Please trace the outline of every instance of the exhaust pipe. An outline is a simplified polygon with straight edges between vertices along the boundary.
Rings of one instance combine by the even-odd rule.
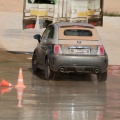
[[[97,68],[94,69],[95,73],[99,73],[99,69]]]
[[[65,71],[64,68],[60,68],[60,72],[64,72]]]

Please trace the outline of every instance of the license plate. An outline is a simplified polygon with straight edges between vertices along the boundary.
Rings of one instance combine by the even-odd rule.
[[[70,49],[71,54],[72,53],[83,54],[90,54],[90,49]]]

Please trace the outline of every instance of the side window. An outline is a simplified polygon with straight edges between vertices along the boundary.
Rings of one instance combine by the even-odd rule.
[[[53,38],[54,32],[54,27],[50,26],[49,26],[45,31],[42,36],[42,40],[40,41],[45,42],[47,42],[48,38]]]
[[[49,38],[53,38],[54,34],[54,27],[51,27],[48,37]]]
[[[50,28],[52,27],[50,27],[46,28],[46,29],[42,36],[42,40],[43,42],[46,41],[50,32]]]

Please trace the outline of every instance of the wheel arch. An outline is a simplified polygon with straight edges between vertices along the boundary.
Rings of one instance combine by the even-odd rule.
[[[45,57],[45,63],[48,58],[47,54]]]

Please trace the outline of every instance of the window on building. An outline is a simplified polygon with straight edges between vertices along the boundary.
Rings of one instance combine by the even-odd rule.
[[[28,3],[33,3],[46,4],[55,4],[57,0],[28,0]]]
[[[56,2],[56,0],[40,0],[40,4],[55,4]]]
[[[28,3],[39,3],[39,0],[28,0]]]

